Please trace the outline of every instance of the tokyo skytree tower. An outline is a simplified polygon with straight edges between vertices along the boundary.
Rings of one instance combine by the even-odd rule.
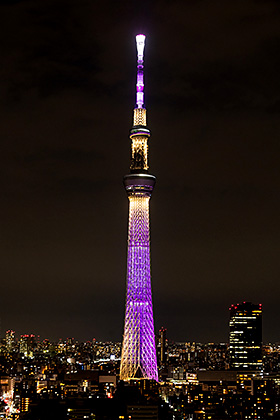
[[[125,321],[120,370],[120,380],[126,380],[137,378],[158,380],[153,314],[151,285],[150,264],[149,206],[149,202],[156,180],[153,175],[148,174],[148,140],[150,136],[150,132],[146,125],[146,110],[144,106],[144,92],[143,61],[145,35],[140,34],[136,36],[137,53],[138,57],[137,64],[136,105],[134,111],[133,126],[130,131],[131,145],[131,157],[130,174],[124,177],[124,184],[129,200],[128,252],[127,253],[127,285]]]

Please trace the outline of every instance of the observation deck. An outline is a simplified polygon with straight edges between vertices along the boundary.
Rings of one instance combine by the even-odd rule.
[[[155,176],[150,174],[141,172],[136,172],[138,173],[132,173],[128,175],[124,176],[123,180],[126,191],[128,195],[135,194],[139,194],[144,195],[151,196],[153,190],[155,185],[156,180]]]

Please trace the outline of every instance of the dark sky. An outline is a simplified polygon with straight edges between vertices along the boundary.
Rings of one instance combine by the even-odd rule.
[[[169,338],[180,341],[228,341],[228,305],[246,300],[263,304],[263,341],[280,341],[279,283],[280,189],[279,157],[280,149],[280,6],[278,1],[263,0],[113,1],[74,0],[16,1],[1,1],[0,12],[1,41],[0,100],[0,185],[1,197],[0,216],[1,336],[8,329],[15,329],[17,334],[34,333],[51,339],[72,336],[80,340],[99,339],[121,340],[124,314],[128,202],[121,179],[129,170],[129,132],[135,100],[136,64],[135,34],[143,32],[147,35],[145,54],[145,95],[149,126],[152,132],[150,143],[150,171],[157,176],[157,184],[151,201],[152,275],[155,327],[167,327]]]

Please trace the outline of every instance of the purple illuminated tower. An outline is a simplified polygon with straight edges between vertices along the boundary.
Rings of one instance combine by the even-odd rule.
[[[130,174],[124,177],[124,184],[129,200],[128,252],[127,257],[127,287],[125,320],[120,372],[120,379],[125,380],[136,378],[158,380],[153,315],[150,267],[149,206],[149,202],[155,183],[155,176],[148,174],[148,140],[151,134],[146,125],[146,110],[144,106],[144,93],[143,60],[145,36],[140,34],[136,36],[137,52],[138,57],[137,64],[136,106],[134,110],[133,126],[130,132],[131,144],[131,157]]]

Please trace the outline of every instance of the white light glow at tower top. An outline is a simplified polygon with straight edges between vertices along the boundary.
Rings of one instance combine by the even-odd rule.
[[[141,34],[140,34],[136,36],[137,52],[138,57],[138,61],[143,61],[143,57],[145,42],[145,35]]]
[[[137,75],[136,96],[136,103],[138,108],[143,108],[144,102],[144,85],[143,64],[144,48],[145,44],[145,35],[141,34],[140,34],[136,36],[137,54]]]

